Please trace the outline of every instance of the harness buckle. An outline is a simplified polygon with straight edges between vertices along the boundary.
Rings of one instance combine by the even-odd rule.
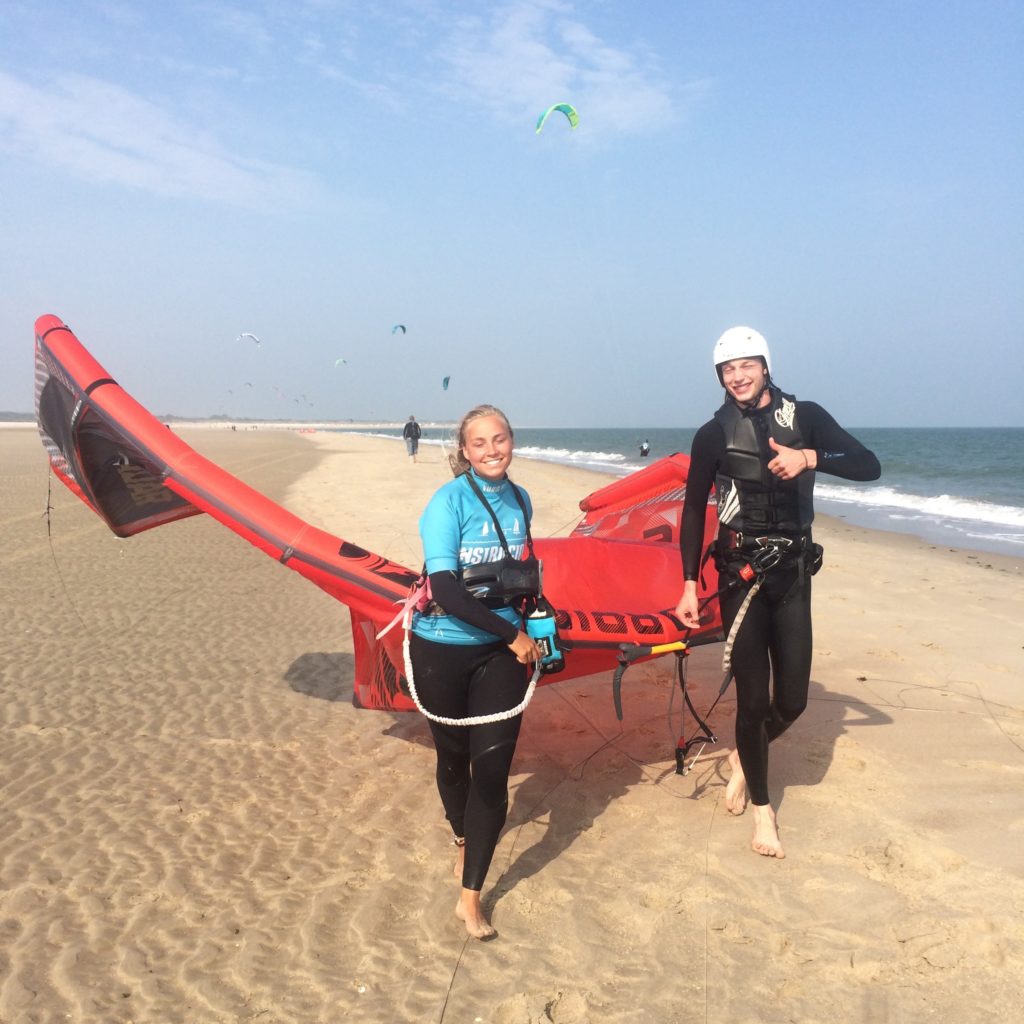
[[[793,550],[797,545],[797,541],[790,538],[779,536],[763,536],[753,539],[758,548],[751,554],[750,561],[753,567],[760,575],[777,566],[785,558],[793,554]]]
[[[775,567],[781,560],[785,552],[780,548],[773,545],[763,547],[751,554],[749,561],[754,570],[760,575],[765,573]]]

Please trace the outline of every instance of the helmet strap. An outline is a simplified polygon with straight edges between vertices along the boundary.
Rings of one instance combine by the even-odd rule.
[[[744,409],[750,411],[756,410],[759,406],[762,398],[766,391],[770,391],[771,383],[769,376],[766,371],[763,385],[754,398],[745,403],[737,403]]]

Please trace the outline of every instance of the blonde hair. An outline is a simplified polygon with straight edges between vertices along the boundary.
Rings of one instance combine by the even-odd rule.
[[[470,465],[463,452],[466,441],[466,432],[470,423],[478,419],[491,416],[498,417],[504,422],[510,436],[514,441],[514,433],[507,417],[500,409],[495,406],[487,404],[481,404],[470,410],[463,416],[456,429],[452,442],[456,451],[448,456],[453,475],[457,476],[469,471]]]

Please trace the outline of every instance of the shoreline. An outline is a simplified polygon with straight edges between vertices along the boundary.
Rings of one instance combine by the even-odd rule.
[[[939,523],[911,524],[869,507],[849,504],[818,495],[815,528],[830,520],[891,536],[912,539],[935,550],[966,553],[979,559],[1011,562],[1016,569],[1024,568],[1024,551],[1015,550],[1016,546],[1007,541],[957,534],[950,537]],[[205,420],[185,421],[174,420],[169,425],[186,433],[208,431],[237,433],[282,431],[295,433],[307,438],[347,434],[392,443],[401,442],[401,438],[386,435],[364,434],[360,432],[383,429],[400,430],[405,422],[371,422],[359,423],[283,421],[254,421],[244,424]],[[591,491],[626,474],[599,467],[581,466],[519,453],[518,460],[537,462],[592,474],[603,482],[594,482]],[[28,428],[37,429],[34,421],[0,421],[0,430]],[[420,424],[425,429],[445,430],[454,428],[454,424],[426,420]],[[431,437],[421,440],[421,449],[443,449],[445,443]]]
[[[942,534],[938,526],[918,530],[910,526],[879,524],[880,515],[854,511],[852,516],[841,510],[848,508],[845,503],[816,498],[816,504],[825,504],[830,508],[828,512],[816,510],[814,527],[817,531],[822,524],[832,522],[891,536],[914,540],[931,549],[959,552],[989,561],[994,559],[1019,571],[1024,571],[1024,551],[1008,550],[1009,545],[987,542],[985,538],[969,538],[971,544],[953,543]],[[594,490],[626,474],[517,453],[516,458],[518,462],[540,463],[592,475],[594,480],[590,490]],[[393,444],[401,442],[401,438],[354,433],[355,436]],[[421,452],[426,448],[443,449],[444,445],[436,439],[421,441]],[[326,430],[323,436],[348,433],[346,430]]]

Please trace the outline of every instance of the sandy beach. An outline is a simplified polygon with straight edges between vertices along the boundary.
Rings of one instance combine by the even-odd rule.
[[[484,892],[499,939],[470,942],[452,912],[457,894],[448,831],[434,786],[430,735],[421,717],[356,710],[352,705],[352,643],[346,609],[212,520],[200,516],[123,541],[51,476],[35,429],[0,430],[3,615],[0,849],[0,1023],[5,1024],[319,1024],[406,1021],[458,1024],[740,1024],[744,1022],[1004,1022],[1017,1018],[1024,992],[1024,564],[819,519],[815,535],[827,551],[815,588],[815,658],[808,711],[772,749],[771,783],[787,859],[773,862],[749,851],[751,819],[724,811],[725,757],[735,711],[731,690],[710,719],[723,745],[706,749],[690,775],[674,774],[671,658],[636,667],[626,676],[624,724],[616,721],[607,676],[541,687],[527,713],[513,771],[510,813]],[[427,498],[450,474],[438,448],[424,448],[413,466],[398,442],[336,434],[179,428],[187,443],[310,522],[414,568],[422,562],[416,523]],[[536,536],[567,533],[578,517],[577,501],[609,477],[520,459],[512,473],[533,495]],[[694,702],[706,709],[720,680],[720,646],[698,649],[688,661]]]

